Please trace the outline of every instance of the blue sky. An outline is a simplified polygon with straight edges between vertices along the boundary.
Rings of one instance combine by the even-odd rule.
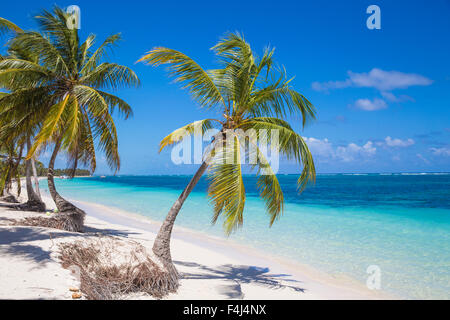
[[[309,98],[318,111],[318,120],[307,127],[303,132],[314,155],[319,172],[423,172],[450,171],[450,0],[425,1],[175,1],[160,3],[130,0],[124,1],[57,1],[58,6],[78,5],[81,9],[81,35],[83,39],[90,33],[96,33],[101,40],[110,34],[121,32],[124,39],[111,58],[116,62],[133,67],[143,83],[139,89],[121,90],[118,94],[132,105],[135,114],[133,120],[117,121],[122,162],[121,174],[181,174],[194,172],[195,166],[174,166],[170,160],[170,151],[158,154],[158,142],[173,130],[183,125],[216,114],[199,109],[186,92],[171,82],[163,68],[158,69],[135,63],[145,52],[156,46],[165,46],[185,52],[207,69],[216,67],[216,59],[210,49],[226,31],[241,31],[256,53],[260,53],[267,44],[276,48],[276,61],[285,66],[290,76],[296,76],[293,83],[295,88]],[[36,28],[31,17],[42,8],[50,9],[55,1],[22,1],[3,3],[0,15],[27,29]],[[374,3],[381,8],[382,30],[368,30],[366,8]],[[281,167],[281,173],[293,173],[299,170],[285,162]],[[100,160],[97,173],[102,174],[109,172],[102,158],[98,156]],[[64,166],[63,159],[59,159],[59,165]],[[299,123],[295,129],[301,130]]]

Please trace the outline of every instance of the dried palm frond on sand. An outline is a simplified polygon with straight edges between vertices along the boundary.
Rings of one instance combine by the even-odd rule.
[[[112,237],[102,237],[98,238],[86,239],[70,243],[59,244],[60,259],[64,268],[77,268],[79,272],[82,293],[88,300],[109,300],[126,299],[130,294],[145,293],[159,299],[175,291],[172,286],[166,273],[163,268],[153,261],[146,251],[145,247],[136,242]]]

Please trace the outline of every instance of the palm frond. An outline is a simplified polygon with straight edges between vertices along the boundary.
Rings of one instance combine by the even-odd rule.
[[[298,181],[299,192],[302,192],[306,187],[309,182],[315,182],[315,178],[316,174],[314,162],[312,155],[306,143],[303,138],[293,130],[289,123],[282,119],[266,117],[262,117],[258,118],[252,118],[246,121],[239,127],[244,130],[255,130],[258,140],[262,133],[267,134],[267,139],[271,141],[271,135],[276,133],[278,136],[278,145],[273,147],[277,147],[280,154],[284,155],[289,160],[294,160],[298,163],[301,163],[303,167],[301,175]]]
[[[35,17],[35,19],[39,25],[41,30],[48,34],[51,41],[58,50],[63,58],[66,64],[70,70],[78,70],[78,55],[79,45],[78,30],[74,28],[73,29],[69,28],[67,23],[71,15],[55,5],[52,12],[45,10]]]
[[[11,31],[18,33],[24,32],[23,31],[23,30],[17,26],[17,25],[6,19],[0,17],[0,35],[4,34]]]
[[[222,148],[216,149],[217,151],[211,160],[209,171],[209,185],[208,194],[214,207],[214,214],[212,222],[215,224],[220,216],[224,216],[224,229],[227,235],[229,235],[238,228],[243,225],[243,215],[246,199],[244,182],[243,181],[241,163],[240,144],[237,136],[232,136],[229,141],[217,141],[217,143],[222,143]]]
[[[104,58],[107,53],[108,48],[109,49],[111,50],[116,43],[121,40],[121,35],[119,34],[116,34],[109,36],[89,58],[80,71],[81,74],[86,74],[88,73],[99,65],[100,61]]]
[[[275,82],[261,89],[252,92],[250,100],[248,105],[244,112],[256,117],[277,117],[286,118],[288,115],[295,116],[300,112],[302,116],[302,123],[304,127],[310,120],[315,119],[315,107],[304,96],[292,89],[290,85],[290,81],[284,81],[285,78],[283,73]]]
[[[38,147],[44,144],[51,139],[53,135],[57,132],[58,128],[61,124],[60,120],[66,108],[71,97],[70,95],[66,95],[62,100],[50,108],[49,113],[44,122],[40,131],[36,137],[34,143],[32,147],[28,152],[27,159],[30,159],[34,154]]]
[[[204,135],[206,131],[213,128],[213,122],[218,122],[218,120],[212,119],[205,119],[207,120],[202,120],[194,122],[176,130],[166,137],[160,142],[160,148],[159,153],[165,148],[181,141],[189,135],[193,135],[197,133]]]
[[[92,133],[91,129],[91,125],[87,115],[80,112],[80,124],[78,132],[77,137],[73,139],[67,149],[68,163],[69,169],[71,167],[73,174],[77,168],[80,164],[85,167],[89,167],[89,170],[93,173],[96,169],[96,155],[94,139]]]
[[[118,141],[117,130],[114,121],[108,111],[101,117],[92,117],[91,120],[92,131],[94,140],[98,140],[99,150],[104,153],[109,167],[117,173],[120,169],[120,159],[118,147]]]
[[[225,65],[224,71],[227,76],[221,79],[227,79],[229,83],[227,86],[228,96],[231,96],[236,105],[239,109],[245,106],[251,91],[251,83],[254,81],[256,65],[255,66],[256,59],[254,56],[249,44],[245,40],[243,36],[238,33],[229,33],[219,41],[217,45],[212,48],[221,59],[223,64]]]
[[[109,105],[101,94],[95,89],[91,87],[83,85],[78,85],[73,88],[74,94],[79,102],[80,105],[85,106],[87,110],[88,110],[92,117],[100,117],[109,112]]]
[[[108,88],[116,90],[122,87],[126,87],[133,86],[138,87],[140,83],[138,76],[129,68],[121,65],[109,63],[103,63],[87,74],[82,77],[80,81],[86,84],[96,88]]]
[[[188,89],[191,94],[194,98],[201,106],[209,108],[214,106],[219,103],[225,104],[223,97],[208,73],[201,68],[196,62],[186,55],[178,51],[166,48],[160,47],[154,49],[137,62],[144,62],[153,66],[158,66],[164,64],[168,64],[169,66],[170,75],[174,77],[176,82],[182,83],[184,89]]]
[[[265,155],[260,149],[256,142],[247,136],[240,136],[238,132],[238,137],[242,140],[240,144],[245,146],[248,141],[249,147],[245,149],[250,159],[255,159],[257,163],[250,163],[253,168],[257,168],[256,176],[258,177],[257,182],[257,187],[260,192],[260,197],[265,201],[267,213],[270,215],[270,227],[279,219],[283,212],[284,206],[284,196],[278,179]]]
[[[110,113],[113,115],[117,107],[119,113],[124,119],[128,119],[128,118],[133,116],[133,111],[130,105],[123,100],[116,96],[100,90],[96,90],[103,98],[110,108]]]
[[[15,37],[12,41],[12,46],[26,48],[40,57],[40,65],[46,68],[56,74],[61,75],[67,75],[71,74],[68,62],[66,61],[67,57],[63,56],[67,53],[62,52],[60,48],[56,47],[50,40],[50,39],[44,36],[37,32],[25,32]]]
[[[67,123],[67,128],[64,133],[62,145],[64,149],[68,148],[70,145],[78,142],[77,136],[79,136],[82,123],[82,113],[79,104],[78,100],[76,96],[72,95],[68,102],[67,109],[67,119],[63,122]]]

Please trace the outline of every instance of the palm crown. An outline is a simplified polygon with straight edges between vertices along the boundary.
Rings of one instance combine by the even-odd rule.
[[[261,58],[256,58],[248,44],[240,34],[229,34],[213,48],[223,67],[219,69],[205,71],[193,60],[181,52],[166,48],[159,47],[152,50],[140,60],[155,66],[168,63],[171,75],[186,88],[203,108],[217,108],[224,117],[220,119],[206,119],[184,126],[163,139],[160,145],[161,150],[170,145],[175,144],[196,131],[196,127],[201,127],[203,133],[210,128],[218,128],[222,134],[214,138],[208,155],[209,173],[209,196],[214,206],[213,223],[223,214],[225,231],[229,234],[243,223],[243,213],[246,199],[244,182],[242,176],[242,159],[255,156],[257,161],[251,165],[257,169],[258,180],[257,185],[261,197],[265,200],[271,226],[283,212],[283,193],[277,178],[260,148],[254,144],[250,147],[245,141],[252,143],[252,139],[243,133],[253,129],[258,138],[262,129],[268,133],[268,139],[275,129],[279,136],[278,148],[281,155],[294,160],[303,166],[302,173],[298,181],[299,189],[303,190],[308,182],[315,180],[315,167],[310,151],[301,136],[295,132],[286,119],[290,115],[301,115],[303,127],[311,119],[315,118],[314,107],[305,97],[293,89],[283,68],[275,68],[273,58],[274,50],[267,48]]]
[[[95,36],[91,35],[81,44],[77,29],[69,29],[66,24],[69,15],[55,6],[53,13],[46,11],[36,17],[42,32],[20,32],[10,42],[10,47],[18,52],[22,48],[26,48],[28,53],[33,52],[32,57],[24,57],[23,54],[5,58],[0,61],[0,85],[12,92],[0,100],[3,114],[14,112],[19,115],[33,114],[39,130],[32,147],[27,154],[30,158],[39,146],[52,142],[68,151],[69,157],[76,163],[79,159],[94,171],[96,164],[94,142],[98,142],[100,149],[105,152],[106,158],[111,168],[118,170],[120,165],[117,134],[112,115],[116,108],[126,118],[133,114],[130,106],[118,97],[102,90],[116,89],[122,86],[139,85],[138,77],[131,69],[114,63],[104,62],[107,51],[120,39],[120,35],[110,36],[94,51]]]

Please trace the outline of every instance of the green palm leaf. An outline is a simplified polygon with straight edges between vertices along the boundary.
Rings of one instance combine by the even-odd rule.
[[[24,31],[16,25],[10,21],[0,17],[0,35],[8,32],[13,31],[19,33]]]
[[[202,120],[194,122],[176,130],[166,137],[160,142],[160,148],[159,153],[168,146],[172,145],[181,141],[189,135],[193,135],[198,131],[202,136],[208,130],[213,128],[213,122],[218,120],[210,119],[205,119],[207,120]]]
[[[252,139],[247,136],[238,136],[241,140],[241,146],[248,142],[249,146],[246,150],[249,159],[256,159],[256,163],[251,163],[252,167],[257,169],[256,176],[257,174],[257,187],[260,192],[261,198],[265,201],[267,213],[271,216],[270,225],[271,227],[277,219],[278,220],[282,214],[284,209],[284,196],[279,182],[269,162],[257,144]]]
[[[235,230],[243,225],[243,214],[246,198],[242,174],[240,145],[238,136],[233,136],[230,141],[221,141],[216,143],[222,143],[222,148],[216,149],[217,151],[211,160],[209,172],[209,179],[210,183],[208,191],[208,194],[214,206],[214,210],[213,223],[217,222],[218,218],[222,215],[224,216],[224,226],[225,232],[229,235]]]
[[[48,115],[42,126],[41,130],[36,137],[34,143],[32,147],[28,152],[27,159],[30,159],[38,148],[39,147],[50,140],[58,129],[58,126],[61,125],[60,120],[62,117],[64,111],[65,111],[71,97],[70,95],[66,95],[62,100],[51,107]]]
[[[154,49],[137,62],[145,62],[151,65],[156,66],[167,64],[170,66],[170,72],[171,76],[175,77],[175,81],[184,84],[184,88],[188,90],[200,105],[208,108],[220,103],[224,104],[224,100],[220,92],[207,72],[202,69],[196,62],[184,54],[178,51],[161,47]]]

